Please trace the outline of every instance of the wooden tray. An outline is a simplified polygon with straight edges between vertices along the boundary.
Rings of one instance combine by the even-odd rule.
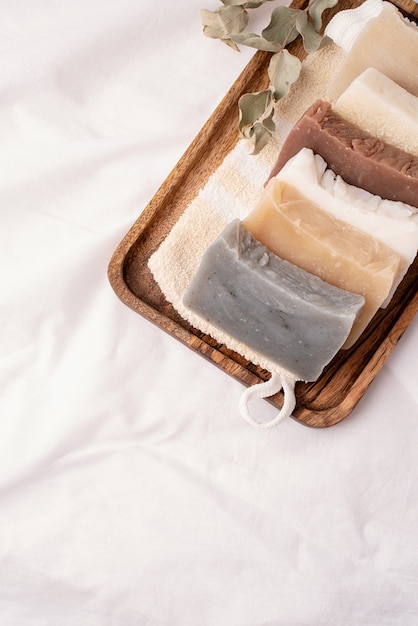
[[[118,297],[128,306],[247,386],[266,381],[270,374],[189,325],[166,300],[148,269],[149,258],[169,233],[182,213],[238,140],[238,98],[244,93],[258,91],[267,87],[267,66],[271,54],[257,51],[254,56],[170,174],[129,231],[112,256],[108,270],[109,281]],[[349,351],[340,351],[315,383],[297,383],[296,388],[297,405],[293,415],[294,419],[308,426],[321,428],[336,424],[349,415],[381,368],[418,310],[418,296],[417,289],[418,257],[399,287],[389,307],[379,311],[357,343]],[[394,3],[408,16],[418,17],[418,6],[411,0],[400,0]],[[357,7],[362,0],[340,0],[336,8],[325,12],[328,21],[338,10]],[[277,407],[282,407],[283,397],[281,393],[267,400]],[[289,49],[303,58],[303,49],[296,41]],[[305,6],[303,0],[295,0],[291,6],[298,8]]]

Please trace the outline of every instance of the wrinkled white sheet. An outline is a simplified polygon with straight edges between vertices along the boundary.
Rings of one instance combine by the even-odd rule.
[[[418,623],[418,409],[417,372],[418,324],[414,321],[349,420],[327,430],[311,430],[290,419],[275,429],[260,432],[245,424],[236,413],[242,386],[119,302],[107,281],[107,266],[113,251],[250,58],[250,50],[239,54],[201,34],[199,10],[219,6],[215,0],[184,0],[152,2],[133,0],[2,0],[0,11],[0,620],[1,626],[336,626],[412,626]],[[263,401],[259,410],[268,420],[276,410]]]

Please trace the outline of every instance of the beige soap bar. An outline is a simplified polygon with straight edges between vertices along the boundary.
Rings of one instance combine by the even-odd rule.
[[[303,173],[303,194],[305,198],[319,206],[339,220],[343,221],[377,239],[400,256],[401,260],[397,277],[385,303],[386,306],[416,256],[418,247],[418,210],[406,204],[383,199],[353,185],[348,184],[327,167],[325,160],[308,148],[304,148],[287,161],[275,178],[299,189],[302,171]]]
[[[294,187],[273,178],[268,183],[257,206],[244,221],[244,225],[253,235],[259,241],[278,256],[319,277],[330,284],[350,292],[361,295],[365,298],[365,304],[353,326],[344,347],[348,348],[356,341],[389,294],[398,272],[400,257],[390,249],[374,238],[344,222],[335,218],[307,199]]]
[[[402,15],[395,6],[388,2],[384,2],[383,7],[378,16],[370,20],[361,30],[334,80],[329,85],[327,95],[334,103],[352,81],[368,67],[374,67],[390,78],[409,92],[418,97],[418,74],[417,70],[418,50],[418,28],[404,19]]]
[[[337,113],[350,122],[358,126],[372,135],[402,150],[418,156],[418,98],[404,89],[377,69],[370,67],[360,74],[347,88],[336,101],[333,108]]]

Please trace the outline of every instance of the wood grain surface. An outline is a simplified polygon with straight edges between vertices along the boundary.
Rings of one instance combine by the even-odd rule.
[[[270,378],[270,373],[253,364],[188,324],[165,299],[148,268],[149,258],[169,233],[174,225],[209,177],[219,166],[238,141],[238,99],[242,94],[266,88],[268,83],[267,67],[271,53],[257,52],[253,57],[192,143],[116,249],[109,264],[108,275],[111,286],[123,303],[198,353],[247,386],[262,382]],[[297,405],[292,416],[301,423],[316,428],[329,427],[348,417],[382,367],[418,310],[417,278],[418,274],[418,259],[416,259],[395,294],[388,308],[379,311],[359,340],[350,350],[339,352],[315,383],[297,383],[296,388]],[[324,13],[325,25],[337,11],[358,6],[362,1],[339,0],[338,6]],[[395,4],[407,15],[418,17],[418,6],[411,0],[398,0]],[[303,49],[297,40],[288,48],[303,59]],[[283,397],[280,393],[267,400],[277,407],[282,407]],[[298,9],[306,5],[304,1],[296,0],[290,5]]]

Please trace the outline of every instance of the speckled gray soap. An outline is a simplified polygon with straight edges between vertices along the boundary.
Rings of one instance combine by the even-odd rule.
[[[276,256],[256,240],[238,219],[231,222],[220,235],[208,248],[202,258],[199,268],[184,297],[184,305],[216,327],[293,374],[300,380],[309,381],[316,380],[325,366],[334,356],[343,344],[357,315],[364,303],[364,298],[330,285],[319,278]]]

